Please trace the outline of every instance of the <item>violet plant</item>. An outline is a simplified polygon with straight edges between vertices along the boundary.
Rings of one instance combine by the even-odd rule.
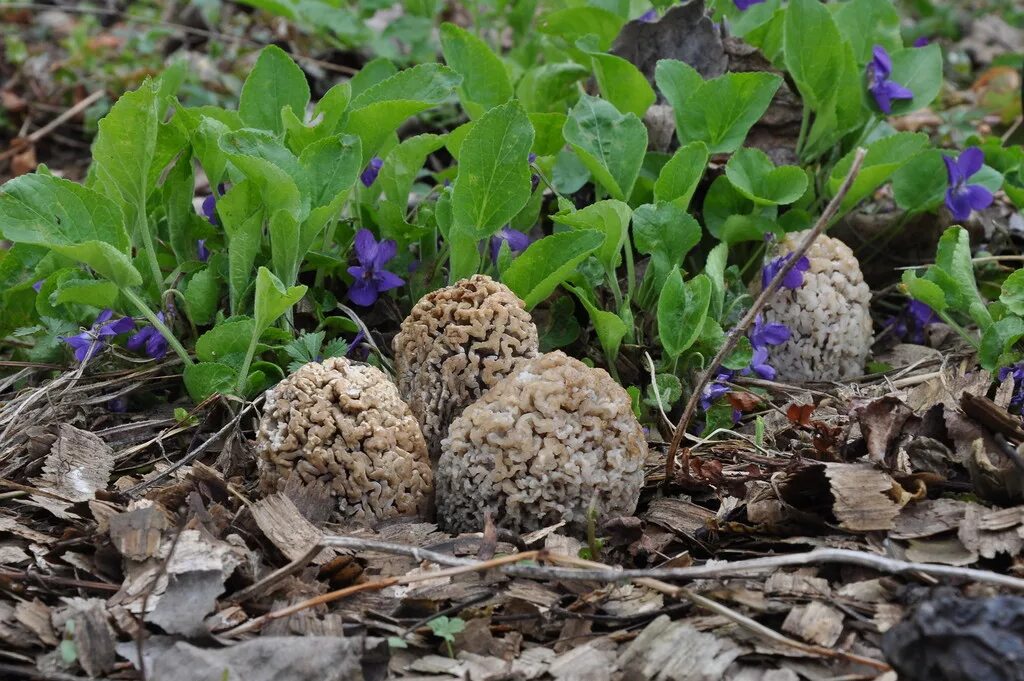
[[[904,47],[897,15],[887,0],[822,4],[816,0],[715,0],[713,16],[759,49],[787,79],[767,71],[706,76],[682,61],[663,59],[650,74],[609,50],[627,21],[653,22],[676,3],[660,0],[643,16],[591,6],[538,6],[538,18],[507,19],[521,49],[501,51],[471,30],[444,23],[438,31],[442,60],[401,70],[384,58],[312,101],[304,71],[276,46],[264,49],[243,86],[237,109],[181,106],[175,99],[173,72],[122,96],[101,124],[88,180],[77,185],[42,171],[10,181],[0,191],[0,236],[16,243],[6,256],[3,333],[39,326],[44,316],[90,327],[91,357],[116,338],[91,324],[105,308],[139,321],[126,346],[154,358],[174,355],[182,364],[186,387],[197,401],[218,392],[250,397],[280,379],[291,362],[322,356],[320,349],[362,330],[338,309],[347,302],[376,323],[391,323],[424,292],[479,272],[499,277],[546,323],[544,348],[576,346],[630,386],[648,423],[657,407],[673,411],[751,300],[746,286],[769,237],[808,227],[845,177],[856,146],[868,147],[864,165],[836,220],[891,181],[896,209],[906,216],[948,209],[959,221],[979,212],[1000,187],[1024,203],[1023,163],[994,139],[983,139],[953,162],[921,133],[897,132],[886,120],[930,105],[942,86],[941,46]],[[741,377],[773,378],[766,348],[785,342],[790,330],[759,320],[703,395],[708,429],[733,422],[725,384]],[[788,79],[804,106],[793,166],[747,144],[749,133],[770,109]],[[966,294],[951,294],[935,315],[958,324],[987,322],[979,347],[1013,335],[1008,317]],[[643,118],[658,96],[673,108],[676,135],[669,152],[653,149]],[[928,297],[950,284],[938,270],[907,286]],[[800,261],[783,284],[799,289],[807,263]],[[865,30],[849,17],[869,10],[880,19]],[[713,157],[726,163],[713,180],[705,177]],[[768,278],[786,261],[776,258],[761,273]],[[1000,367],[1017,361],[1000,345]],[[197,212],[194,203],[200,176],[204,195]],[[301,349],[293,345],[297,330],[307,331]],[[596,88],[586,95],[580,85],[592,78]]]

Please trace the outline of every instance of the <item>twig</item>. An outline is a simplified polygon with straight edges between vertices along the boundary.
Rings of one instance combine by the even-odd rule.
[[[732,577],[782,568],[827,564],[855,565],[884,573],[897,575],[917,573],[952,579],[968,580],[1000,586],[1024,592],[1024,579],[984,570],[905,561],[848,549],[822,548],[803,553],[780,555],[717,564],[676,568],[626,569],[611,567],[600,569],[576,569],[541,566],[506,566],[500,570],[510,575],[536,579],[555,579],[569,581],[597,581],[612,582],[636,578],[650,578],[670,580],[690,580],[707,578]],[[477,561],[429,551],[416,547],[338,535],[327,535],[320,540],[322,545],[408,556],[420,561],[425,560],[445,565],[469,566],[476,565]]]
[[[725,617],[765,638],[810,654],[828,658],[837,658],[869,666],[884,671],[891,670],[890,666],[874,659],[815,645],[807,644],[785,636],[762,624],[711,599],[696,593],[686,587],[677,587],[660,580],[648,578],[634,578],[632,583],[644,586],[674,598],[684,598],[697,606]],[[600,564],[577,558],[568,558],[560,556],[549,556],[549,560],[582,567],[604,567]]]
[[[48,134],[67,121],[83,111],[100,99],[106,93],[102,89],[94,92],[65,111],[47,124],[23,138],[16,138],[8,150],[0,154],[0,162],[18,153],[27,147],[37,142]]]
[[[121,586],[102,582],[80,580],[25,571],[18,571],[0,570],[0,581],[6,580],[32,581],[37,581],[42,583],[88,590],[116,592],[120,590]]]
[[[859,172],[866,153],[865,149],[857,148],[850,169],[844,181],[811,230],[752,304],[745,315],[727,334],[725,341],[708,366],[698,377],[684,410],[676,426],[666,458],[664,486],[668,487],[674,479],[676,455],[683,437],[696,411],[704,388],[720,367],[725,359],[733,350],[768,301],[780,287],[786,275],[808,251],[818,237],[825,231],[851,187]]]
[[[320,544],[316,543],[304,554],[283,567],[273,572],[249,586],[233,594],[229,600],[236,604],[244,602],[269,587],[277,583],[306,566],[322,549]]]
[[[170,476],[173,472],[195,460],[215,442],[216,442],[236,426],[244,415],[256,406],[262,397],[251,402],[229,421],[218,431],[197,447],[179,460],[157,475],[150,479],[141,482],[126,490],[124,494],[135,496],[152,485]]]
[[[448,577],[469,572],[478,572],[505,566],[511,563],[537,559],[547,553],[543,550],[506,555],[486,561],[479,561],[467,559],[460,559],[456,567],[431,572],[384,579],[351,586],[315,597],[256,618],[223,633],[222,636],[235,636],[259,629],[268,622],[288,616],[309,608],[335,601],[363,591],[376,591],[395,585],[412,583]],[[431,561],[443,565],[451,563],[444,561]],[[330,545],[323,541],[321,545]]]

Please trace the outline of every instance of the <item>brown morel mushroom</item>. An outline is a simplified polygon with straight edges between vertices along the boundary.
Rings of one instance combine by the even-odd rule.
[[[824,235],[817,238],[807,254],[809,266],[803,273],[803,283],[795,289],[784,287],[768,302],[763,315],[767,321],[784,324],[790,329],[790,340],[769,349],[770,362],[782,380],[839,381],[862,375],[873,341],[872,324],[869,309],[871,294],[852,250],[840,240]],[[791,233],[779,243],[775,258],[783,258],[795,249],[806,234]]]
[[[282,489],[290,476],[297,476],[306,484],[319,480],[325,482],[337,503],[337,514],[341,519],[367,523],[429,510],[434,485],[425,442],[415,419],[387,376],[375,367],[352,363],[343,358],[330,358],[321,363],[307,363],[268,392],[257,438],[261,487],[268,493]]]
[[[483,275],[477,275],[423,296],[404,321],[393,342],[399,392],[421,425],[432,459],[439,455],[441,442],[452,420],[489,388],[516,369],[520,363],[537,355],[539,346],[537,329],[523,303],[509,288]]]
[[[630,398],[624,389],[603,370],[591,368],[561,352],[552,352],[528,361],[473,403],[451,424],[435,474],[437,493],[437,523],[449,532],[479,531],[484,525],[484,512],[489,510],[497,526],[520,532],[534,530],[564,520],[572,532],[584,532],[592,497],[595,501],[599,520],[634,512],[644,478],[643,465],[648,450],[642,428],[632,413]]]

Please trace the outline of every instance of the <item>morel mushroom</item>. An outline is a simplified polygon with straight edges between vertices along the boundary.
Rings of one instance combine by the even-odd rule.
[[[367,524],[397,516],[411,515],[429,510],[433,490],[432,473],[421,429],[389,378],[376,367],[352,363],[343,358],[330,358],[321,363],[307,363],[268,392],[257,436],[258,461],[262,488],[267,493],[283,489],[290,476],[298,476],[302,483],[325,482],[336,503],[339,518]]]
[[[421,425],[432,459],[439,455],[441,442],[452,420],[489,388],[516,369],[520,363],[537,355],[539,346],[537,329],[523,303],[509,288],[483,275],[477,275],[423,296],[404,321],[393,342],[399,391]]]
[[[526,362],[463,411],[450,426],[435,475],[437,494],[437,519],[440,526],[449,532],[478,531],[483,527],[485,511],[489,511],[497,526],[520,532],[534,530],[564,520],[572,532],[584,531],[592,498],[599,520],[634,512],[643,481],[647,444],[626,391],[603,370],[591,368],[561,352],[551,352]]]
[[[770,362],[781,380],[840,381],[861,375],[873,341],[869,308],[871,294],[852,250],[840,240],[823,235],[818,237],[808,252],[805,261],[800,262],[789,272],[781,288],[766,305],[764,316],[767,321],[786,325],[790,331],[790,339],[769,349]],[[806,233],[792,233],[780,242],[778,252],[765,268],[765,282],[773,276],[804,237]]]

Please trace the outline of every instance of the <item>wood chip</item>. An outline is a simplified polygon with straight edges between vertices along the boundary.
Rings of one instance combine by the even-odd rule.
[[[124,557],[132,560],[141,561],[156,555],[160,547],[163,533],[168,527],[167,515],[163,507],[148,500],[142,500],[133,504],[136,508],[108,517],[109,535],[114,546]]]
[[[298,510],[293,501],[282,493],[275,493],[259,501],[250,508],[256,523],[270,541],[290,560],[295,560],[307,553],[312,546],[320,541],[324,533],[304,517]],[[332,549],[326,548],[313,559],[314,564],[321,565],[333,559],[338,554]]]
[[[611,681],[615,665],[616,654],[614,649],[607,649],[607,642],[592,641],[568,650],[551,661],[548,672],[556,681]]]
[[[843,529],[854,532],[862,532],[891,529],[901,507],[888,496],[896,483],[889,475],[868,465],[856,464],[826,464],[825,469],[834,501],[833,512]]]
[[[905,506],[899,514],[888,536],[893,539],[914,539],[927,537],[958,529],[966,513],[968,502],[944,498],[938,499],[927,499]]]
[[[1021,525],[1024,520],[1024,507],[989,510],[978,504],[969,504],[959,529],[957,537],[969,551],[976,552],[985,558],[993,558],[1000,553],[1006,553],[1012,557],[1018,555],[1024,546],[1024,538],[1021,534]]]
[[[51,623],[52,609],[37,599],[30,601],[22,601],[15,606],[14,611],[15,619],[39,637],[40,641],[47,646],[54,647],[59,642]]]
[[[935,563],[956,566],[964,566],[976,563],[979,557],[978,552],[967,549],[957,536],[943,539],[932,539],[910,540],[905,551],[905,559],[909,561]]]
[[[783,630],[796,636],[805,641],[827,647],[833,646],[838,640],[843,630],[843,616],[841,612],[819,601],[812,601],[807,605],[794,607],[788,614],[782,626]]]
[[[64,598],[68,606],[54,616],[54,626],[59,631],[66,631],[68,621],[73,622],[74,639],[78,662],[90,677],[100,676],[112,671],[116,662],[115,646],[116,642],[114,631],[109,622],[105,603],[102,599]]]
[[[813,572],[800,571],[794,572],[784,572],[778,571],[771,574],[767,579],[764,585],[764,591],[765,595],[786,596],[807,596],[823,598],[828,598],[831,593],[831,587],[826,579],[815,576]]]
[[[627,647],[618,657],[618,665],[623,672],[624,678],[649,679],[656,681],[718,681],[723,678],[727,669],[743,650],[731,640],[700,632],[685,622],[672,622],[667,615],[661,615],[650,623]]]
[[[72,502],[81,502],[93,499],[97,491],[106,489],[114,464],[114,451],[99,436],[67,424],[60,424],[58,436],[45,460],[42,476],[37,482],[48,490]]]
[[[699,505],[680,499],[662,498],[652,501],[644,517],[647,521],[657,524],[689,539],[693,540],[697,532],[707,529],[709,522],[715,518],[715,513]]]

